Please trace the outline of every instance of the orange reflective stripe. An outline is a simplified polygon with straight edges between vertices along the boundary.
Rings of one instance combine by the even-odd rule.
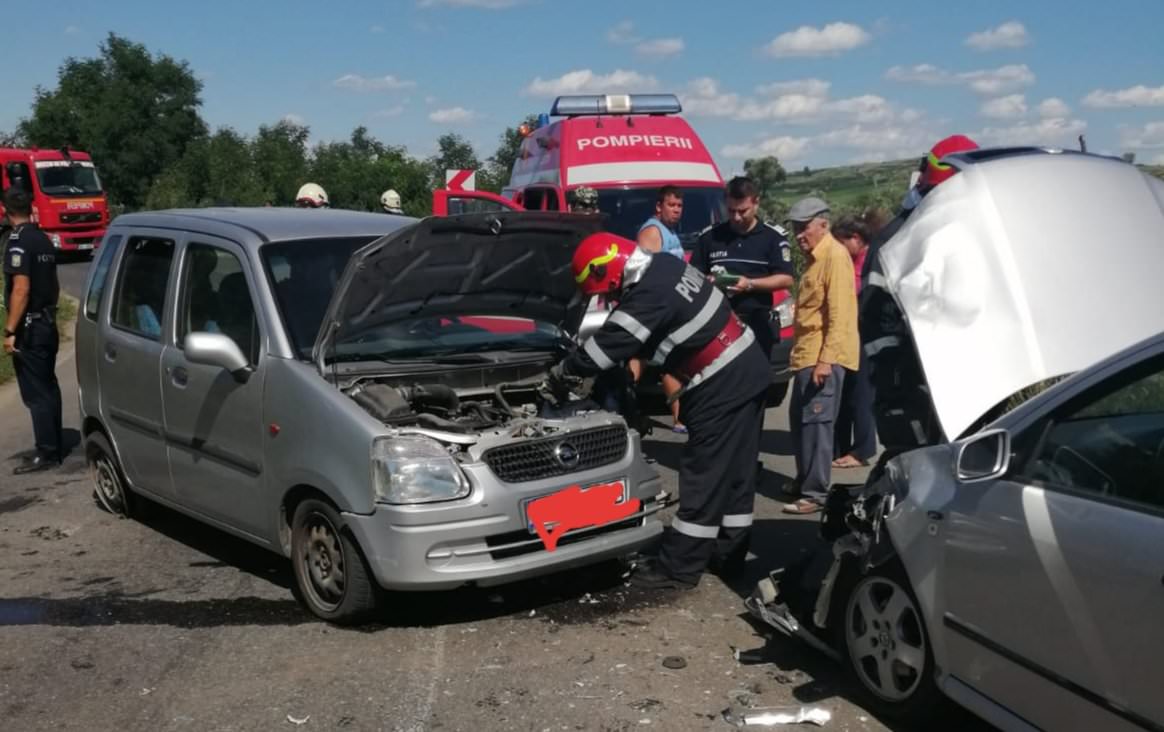
[[[580,284],[590,277],[593,268],[607,264],[615,259],[618,254],[618,249],[617,245],[612,243],[607,253],[591,259],[576,277],[576,283]]]

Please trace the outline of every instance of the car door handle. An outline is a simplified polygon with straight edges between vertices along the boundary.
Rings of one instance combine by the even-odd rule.
[[[188,380],[188,372],[182,367],[175,367],[170,370],[171,382],[178,387],[183,387],[187,386]]]
[[[116,347],[111,344],[106,344],[104,348],[104,352],[105,358],[108,362],[115,362],[117,358],[118,353]]]

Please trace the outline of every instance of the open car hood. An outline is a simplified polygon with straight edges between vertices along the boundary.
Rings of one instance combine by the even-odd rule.
[[[887,285],[907,320],[942,429],[948,438],[956,438],[994,406],[1021,390],[1049,378],[1075,372],[1164,329],[1164,183],[1129,164],[1109,158],[1060,151],[988,150],[946,158],[962,170],[931,192],[878,254]]]
[[[313,350],[313,360],[321,366],[331,355],[332,344],[360,331],[414,318],[474,315],[526,318],[556,325],[569,334],[576,333],[586,305],[574,283],[570,265],[574,249],[583,238],[600,230],[598,218],[555,212],[509,212],[428,218],[378,239],[354,253],[338,283]]]

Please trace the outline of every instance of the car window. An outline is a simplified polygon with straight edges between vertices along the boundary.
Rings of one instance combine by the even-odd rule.
[[[122,261],[112,313],[111,321],[115,326],[154,340],[160,340],[162,330],[161,326],[174,247],[173,240],[148,237],[135,237],[128,240]]]
[[[87,319],[92,321],[96,319],[101,299],[108,277],[108,271],[113,258],[119,247],[122,238],[120,234],[105,237],[100,247],[100,253],[94,267],[94,274],[86,296],[84,313]]]
[[[486,199],[474,198],[448,197],[447,202],[449,215],[463,215],[481,213],[507,212],[511,209],[500,203]]]
[[[260,336],[256,313],[243,267],[237,256],[226,250],[205,244],[191,243],[186,248],[183,270],[182,303],[178,316],[177,343],[180,348],[185,337],[190,332],[222,333],[235,341],[252,366],[258,362]]]
[[[1157,357],[1122,372],[1068,404],[1035,430],[1040,435],[1021,474],[1026,480],[1141,505],[1158,510],[1164,509],[1164,357]]]

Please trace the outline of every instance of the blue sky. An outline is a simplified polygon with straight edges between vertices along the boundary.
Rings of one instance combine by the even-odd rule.
[[[133,0],[59,0],[53,3],[4,4],[5,32],[6,68],[0,130],[11,130],[29,110],[35,85],[54,86],[58,67],[67,56],[92,56],[109,30],[189,63],[204,83],[203,115],[211,126],[230,125],[244,134],[288,116],[310,126],[312,141],[343,138],[363,123],[379,138],[426,157],[440,133],[455,130],[473,142],[482,158],[494,151],[501,129],[548,107],[558,91],[670,91],[681,95],[686,114],[727,175],[739,170],[744,157],[771,153],[795,168],[917,156],[945,134],[966,133],[985,145],[1038,144],[1073,146],[1083,132],[1092,151],[1137,153],[1137,161],[1164,163],[1164,4],[1156,0],[1112,0],[1106,3],[1018,2],[752,2],[552,2],[548,0],[422,0],[313,2],[242,0],[174,4]]]

